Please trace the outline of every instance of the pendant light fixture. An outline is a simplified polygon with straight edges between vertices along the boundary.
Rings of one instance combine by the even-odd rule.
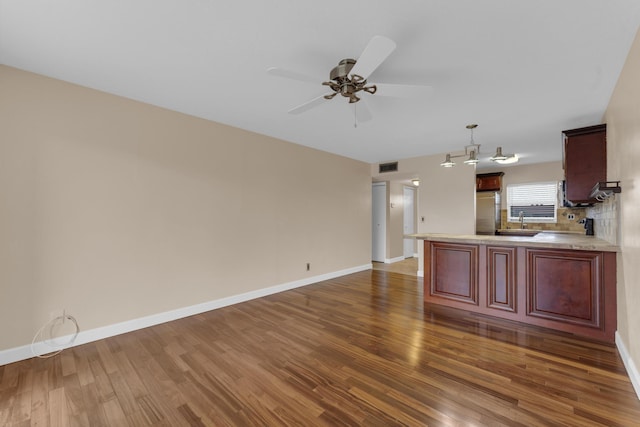
[[[451,155],[450,154],[446,154],[446,156],[445,161],[440,164],[440,166],[442,166],[448,168],[455,166],[455,161],[454,163],[451,159]]]
[[[471,150],[468,159],[463,162],[466,164],[477,164],[479,161],[476,156],[476,154],[475,150]]]
[[[495,161],[502,160],[506,160],[507,158],[507,156],[503,155],[502,151],[502,147],[497,147],[495,155],[490,158],[490,160]]]
[[[519,161],[519,157],[515,154],[511,154],[506,156],[508,157],[504,160],[496,160],[496,163],[503,164],[511,164],[516,163]]]
[[[440,166],[450,168],[457,164],[451,159],[461,157],[468,157],[463,163],[470,165],[475,165],[480,162],[478,156],[480,153],[480,144],[476,144],[473,137],[473,131],[479,125],[475,124],[470,124],[465,127],[470,130],[471,135],[469,144],[464,147],[464,154],[454,155],[447,153],[446,156],[445,161],[440,164]],[[509,164],[518,162],[518,156],[514,154],[508,154],[506,155],[502,153],[502,147],[497,147],[495,155],[489,158],[492,161],[502,164]]]
[[[502,147],[497,147],[495,155],[490,158],[490,160],[500,164],[509,164],[518,162],[518,156],[515,154],[508,154],[506,155],[502,153]]]
[[[465,127],[470,130],[471,134],[470,143],[465,146],[465,150],[464,154],[456,155],[447,154],[444,162],[439,165],[449,168],[455,166],[455,162],[450,159],[460,157],[468,157],[464,162],[465,164],[474,165],[479,162],[477,156],[480,152],[480,144],[475,144],[473,137],[473,130],[479,125],[475,124],[470,124]]]

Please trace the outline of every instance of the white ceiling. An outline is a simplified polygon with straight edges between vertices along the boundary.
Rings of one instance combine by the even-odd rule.
[[[341,0],[307,1],[295,0],[247,1],[179,0],[0,0],[0,63],[371,163],[462,150],[470,139],[466,124],[479,123],[473,137],[482,147],[481,159],[489,157],[497,146],[519,154],[524,164],[561,159],[561,130],[599,124],[640,22],[640,1],[636,0]],[[435,88],[431,95],[415,99],[386,98],[363,94],[374,119],[354,127],[354,118],[346,99],[339,96],[301,115],[286,114],[288,110],[327,91],[320,84],[341,58],[357,58],[373,35],[383,35],[394,40],[398,47],[368,79],[372,82],[430,85]],[[318,84],[287,80],[265,74],[266,68],[274,66],[318,76]]]

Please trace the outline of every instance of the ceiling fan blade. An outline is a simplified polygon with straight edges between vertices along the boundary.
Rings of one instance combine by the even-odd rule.
[[[330,92],[325,94],[324,94],[310,100],[300,105],[293,108],[288,111],[289,114],[298,114],[302,113],[319,105],[326,101],[325,95],[329,95],[335,92]]]
[[[385,96],[403,98],[412,98],[430,95],[433,91],[433,87],[431,86],[411,85],[395,84],[375,83],[376,89],[375,96]]]
[[[271,67],[266,70],[267,74],[274,76],[290,79],[306,82],[317,83],[321,82],[322,78],[318,78],[294,71],[284,69],[276,67]]]
[[[374,36],[369,42],[351,70],[349,74],[361,76],[366,79],[396,48],[396,44],[391,39],[381,36]]]

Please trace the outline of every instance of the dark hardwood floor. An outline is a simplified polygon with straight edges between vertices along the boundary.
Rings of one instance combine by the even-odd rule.
[[[387,271],[369,270],[69,349],[49,360],[33,359],[0,367],[0,426],[280,426],[399,425],[422,426],[640,426],[640,406],[615,347],[536,328],[423,304],[421,279]]]

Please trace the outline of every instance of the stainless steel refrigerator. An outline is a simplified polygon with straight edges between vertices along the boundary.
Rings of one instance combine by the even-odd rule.
[[[499,192],[476,192],[476,234],[489,235],[494,235],[500,227],[501,219],[500,211],[501,205]]]

